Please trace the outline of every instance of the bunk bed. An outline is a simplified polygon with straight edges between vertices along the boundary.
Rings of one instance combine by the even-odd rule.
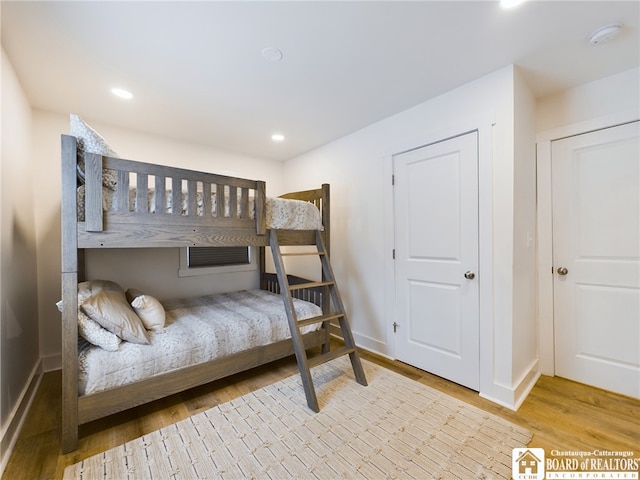
[[[79,425],[294,354],[300,367],[309,406],[318,411],[305,350],[318,346],[329,359],[344,354],[350,355],[359,384],[367,384],[349,331],[346,337],[350,348],[331,354],[329,344],[330,323],[338,319],[346,325],[345,314],[330,314],[331,304],[340,302],[334,282],[312,282],[287,275],[284,271],[279,253],[273,246],[322,245],[324,280],[327,275],[330,229],[329,186],[285,195],[279,200],[266,198],[264,182],[133,161],[116,157],[109,150],[96,153],[84,151],[76,136],[62,135],[62,197],[61,201],[62,241],[62,299],[59,305],[62,315],[62,451],[66,453],[77,448]],[[86,372],[80,372],[79,355],[87,348],[101,348],[85,345],[79,338],[78,318],[83,312],[78,290],[93,282],[84,276],[85,249],[149,248],[164,247],[224,246],[260,246],[261,289],[283,297],[291,337],[241,349],[204,361],[139,378],[121,385],[100,387],[90,391],[86,388]],[[319,225],[279,223],[278,209],[285,208],[279,201],[312,206],[319,216]],[[265,273],[264,250],[269,245],[277,258],[275,274]],[[306,314],[322,321],[307,321],[305,331],[297,326]],[[305,304],[320,307],[319,316],[310,309],[304,314]],[[166,305],[168,319],[174,306]]]

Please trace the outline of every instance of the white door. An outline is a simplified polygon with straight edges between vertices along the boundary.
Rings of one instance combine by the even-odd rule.
[[[640,180],[639,121],[552,142],[553,248],[554,293],[555,373],[559,376],[631,396],[640,397]]]
[[[400,360],[475,390],[479,390],[479,319],[478,222],[478,132],[473,132],[394,156],[394,185],[396,301],[396,356]]]

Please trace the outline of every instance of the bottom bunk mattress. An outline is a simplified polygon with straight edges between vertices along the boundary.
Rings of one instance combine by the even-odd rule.
[[[95,393],[138,381],[159,374],[201,363],[289,338],[290,332],[283,301],[280,295],[261,290],[243,291],[162,302],[166,312],[166,323],[163,329],[149,332],[150,344],[146,346],[123,341],[116,352],[110,352],[81,340],[79,351],[79,393],[83,395]],[[309,302],[294,299],[294,306],[299,320],[323,314],[321,308]],[[301,333],[307,333],[320,327],[320,323],[302,328]]]

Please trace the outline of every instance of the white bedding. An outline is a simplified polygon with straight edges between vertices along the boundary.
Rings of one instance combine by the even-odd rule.
[[[313,204],[305,201],[266,197],[266,223],[268,229],[317,230],[323,230],[319,209]],[[103,211],[115,211],[115,191],[103,186]],[[85,188],[83,184],[77,189],[78,211],[78,221],[84,221],[84,208]],[[148,194],[149,213],[155,213],[155,191],[150,188]],[[135,211],[136,191],[132,186],[129,191],[129,199],[130,211]],[[197,192],[197,216],[203,216],[203,210],[202,192]],[[166,213],[172,213],[172,197],[170,189],[166,194]],[[186,192],[182,192],[182,214],[186,214],[187,207]],[[212,193],[212,212],[206,212],[211,216],[216,210],[216,194]],[[225,201],[224,216],[230,216],[229,200]],[[248,213],[250,218],[255,218],[255,213],[252,206]],[[240,211],[240,201],[238,197],[238,211]],[[249,202],[253,207],[253,202]]]
[[[79,394],[94,393],[139,380],[161,373],[200,363],[258,346],[270,344],[290,337],[290,333],[282,297],[263,290],[246,290],[237,292],[162,302],[166,311],[166,325],[164,329],[149,332],[150,344],[144,345],[122,342],[116,352],[110,352],[81,340],[79,352]],[[311,303],[294,299],[294,304],[299,320],[323,314],[321,308]],[[317,324],[300,329],[304,334],[321,326]]]

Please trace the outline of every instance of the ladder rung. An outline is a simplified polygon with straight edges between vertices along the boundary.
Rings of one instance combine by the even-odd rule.
[[[293,291],[295,290],[311,288],[326,286],[330,286],[335,285],[335,282],[331,281],[325,281],[321,282],[312,282],[289,285],[289,290]]]
[[[310,255],[316,256],[321,255],[325,255],[325,252],[281,252],[280,255],[283,256],[312,256]]]
[[[354,353],[355,349],[344,346],[329,352],[308,358],[308,362],[309,368],[328,362],[332,360],[348,354]]]
[[[338,319],[345,316],[343,313],[336,313],[334,314],[322,315],[300,320],[298,322],[298,326],[301,327],[308,325]]]

